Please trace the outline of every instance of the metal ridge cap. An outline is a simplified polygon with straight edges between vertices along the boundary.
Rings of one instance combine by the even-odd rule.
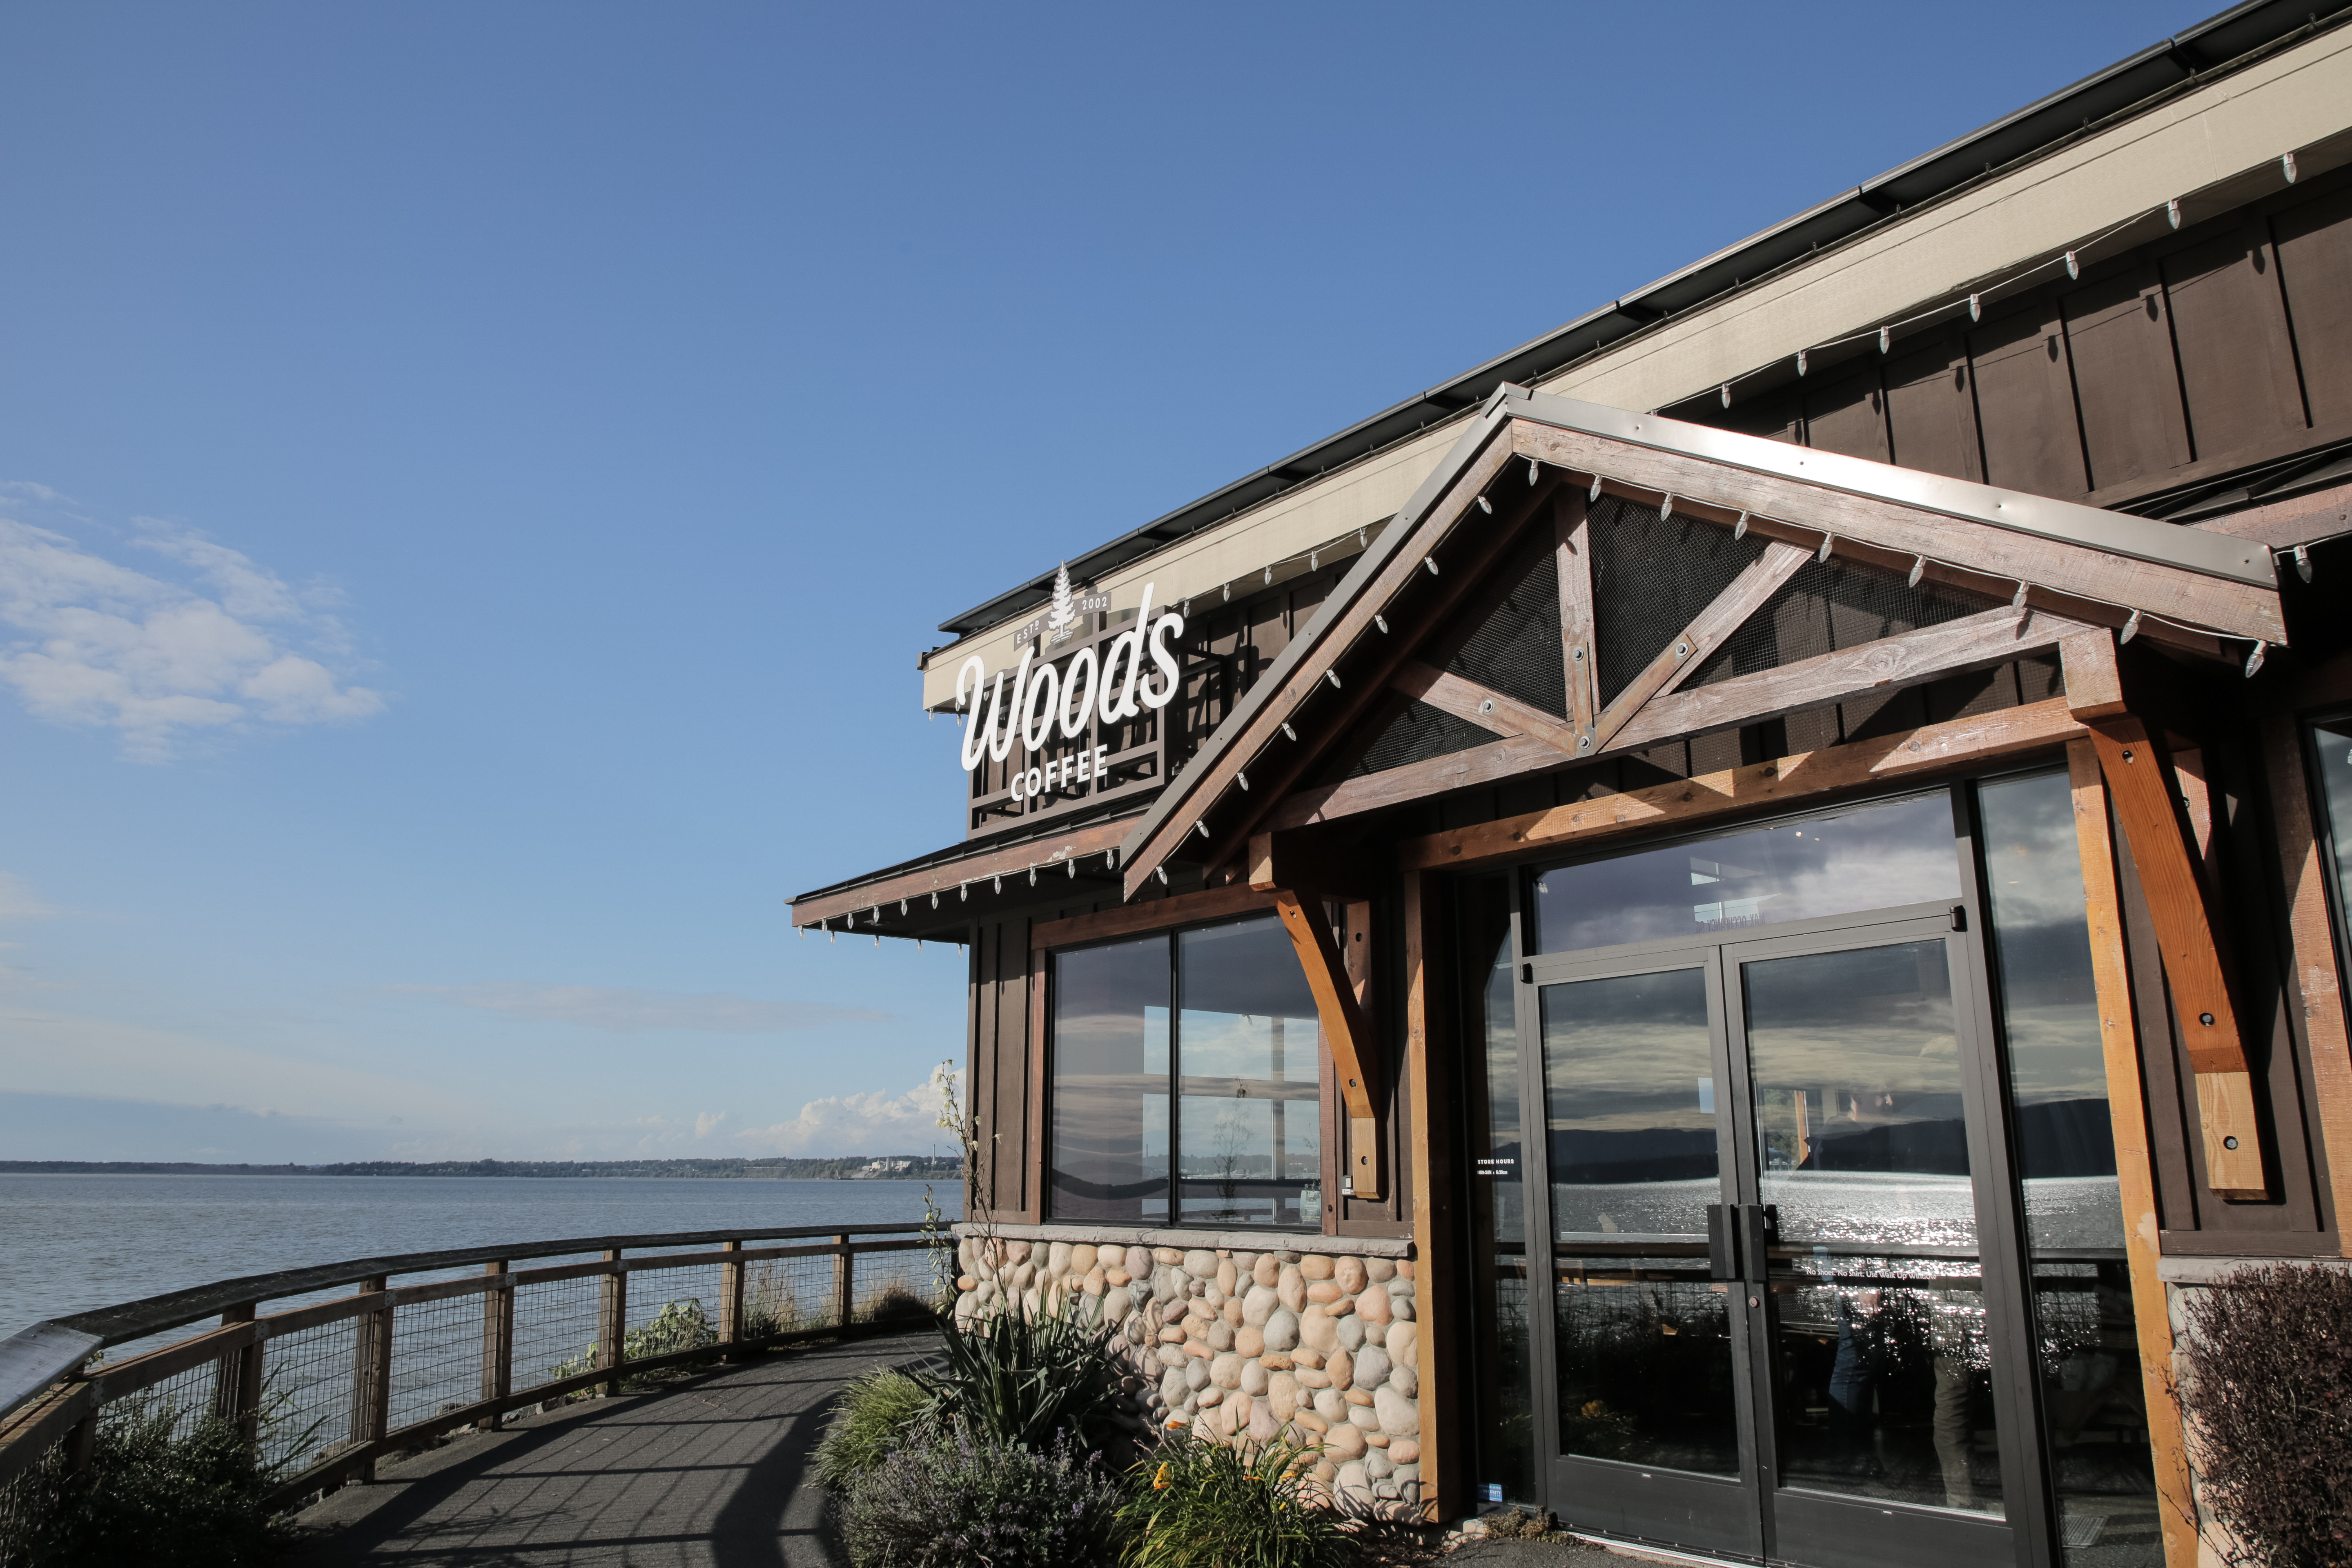
[[[1538,392],[1513,407],[1516,416],[1565,428],[1981,523],[2264,587],[2276,586],[2276,568],[2267,550],[2241,541],[2140,517],[1677,420],[1655,414],[1641,414]]]

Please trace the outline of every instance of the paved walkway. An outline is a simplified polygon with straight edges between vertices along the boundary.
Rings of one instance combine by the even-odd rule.
[[[299,1516],[304,1543],[290,1556],[292,1568],[397,1563],[408,1568],[837,1568],[842,1561],[824,1521],[824,1496],[808,1472],[834,1395],[845,1380],[871,1368],[919,1360],[933,1343],[928,1331],[781,1353],[699,1374],[649,1394],[577,1403],[547,1415],[517,1418],[500,1434],[467,1434],[434,1451],[382,1467],[377,1483],[346,1487]]]

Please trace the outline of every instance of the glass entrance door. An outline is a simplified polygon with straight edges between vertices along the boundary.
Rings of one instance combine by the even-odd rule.
[[[1530,1257],[1548,1258],[1552,1332],[1537,1335],[1539,1392],[1550,1393],[1550,1506],[1574,1526],[1712,1552],[1821,1565],[2011,1562],[2001,1429],[2016,1414],[1995,1408],[1994,1350],[2015,1310],[2004,1276],[1989,1294],[1978,1215],[1997,1206],[2000,1162],[1969,957],[1949,904],[1745,928],[1742,941],[1670,940],[1548,956],[1522,965],[1520,1015],[1541,1046],[1524,1057],[1528,1102],[1545,1107],[1545,1135],[1531,1151]]]

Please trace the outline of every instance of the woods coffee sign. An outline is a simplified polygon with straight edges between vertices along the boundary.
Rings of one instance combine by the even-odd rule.
[[[1106,725],[1139,717],[1143,710],[1160,710],[1175,698],[1181,670],[1171,641],[1183,635],[1184,617],[1168,610],[1152,616],[1153,586],[1147,584],[1133,627],[1103,644],[1082,648],[1064,665],[1038,661],[1034,637],[1044,634],[1048,647],[1074,637],[1085,614],[1108,607],[1108,595],[1073,598],[1065,569],[1057,579],[1053,610],[1021,632],[1024,645],[1015,669],[996,671],[992,686],[984,659],[974,654],[958,672],[957,709],[971,715],[961,743],[961,763],[968,773],[985,760],[1002,763],[1011,757],[1016,741],[1027,753],[1039,752],[1059,737],[1075,742],[1086,736],[1097,716]],[[1108,768],[1109,747],[1100,745],[1027,769],[1011,782],[1014,799],[1087,782]]]

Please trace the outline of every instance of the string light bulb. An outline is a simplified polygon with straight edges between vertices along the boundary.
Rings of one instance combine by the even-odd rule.
[[[1165,866],[1156,867],[1155,871],[1159,880],[1163,886],[1168,885],[1170,879]]]
[[[1592,479],[1588,496],[1588,503],[1597,503],[1601,498],[1602,490],[1602,478],[1596,473]]]
[[[1878,342],[1879,351],[1883,356],[1891,353],[1891,327],[1883,325],[1878,331]]]
[[[1483,511],[1491,515],[1494,510],[1491,503],[1485,495],[1481,494],[1475,498],[1476,503]]]
[[[1981,293],[1971,293],[1969,298],[1969,317],[1972,323],[1981,321],[1982,298]]]
[[[1835,535],[1824,532],[1815,557],[1816,563],[1824,563],[1830,559],[1835,540]]]
[[[2064,260],[2069,280],[2079,280],[2080,269],[2078,253],[2074,250],[2069,250],[2065,253]]]
[[[2021,612],[2025,609],[2028,585],[2023,580],[2020,580],[2011,601],[2011,608]]]
[[[1280,726],[1286,736],[1295,742],[1298,741],[1298,735],[1287,721],[1281,722]]]
[[[2293,185],[2298,180],[2298,170],[2295,153],[2290,152],[2283,155],[2282,165],[2284,179],[2288,184]]]
[[[1341,682],[1335,670],[1327,669],[1326,676],[1334,689],[1341,689]]]
[[[1719,395],[1721,406],[1727,409],[1731,405],[1730,383],[1726,382],[1719,387]]]
[[[1237,769],[1235,776],[1236,782],[1245,794],[1250,789],[1245,772]]]
[[[2307,544],[2298,543],[2293,549],[2293,559],[2297,575],[2305,584],[2313,581],[2314,570],[2309,555]]]
[[[1673,513],[1674,497],[1670,492],[1664,496],[1660,510],[1660,519],[1662,522],[1670,520]]]
[[[1438,566],[1433,557],[1424,557],[1423,563],[1431,575],[1435,576],[1440,574]]]
[[[1389,634],[1390,629],[1382,615],[1376,613],[1373,618],[1378,628],[1383,635]]]
[[[1796,356],[1797,373],[1801,378],[1807,375],[1809,369],[1809,351],[1801,349]]]
[[[1748,531],[1750,514],[1743,509],[1739,513],[1735,523],[1733,534],[1735,541],[1743,539]]]
[[[1528,483],[1531,488],[1538,482],[1540,474],[1540,463],[1531,457],[1528,460]]]
[[[2263,666],[2268,642],[2257,639],[2244,665],[2245,677],[2250,679]]]
[[[1915,560],[1907,578],[1907,586],[1916,589],[1919,584],[1924,574],[1926,561],[1924,555],[1915,556]]]
[[[2170,227],[2176,231],[2180,228],[2182,222],[2182,214],[2179,201],[2176,198],[2167,201],[2167,215]]]

